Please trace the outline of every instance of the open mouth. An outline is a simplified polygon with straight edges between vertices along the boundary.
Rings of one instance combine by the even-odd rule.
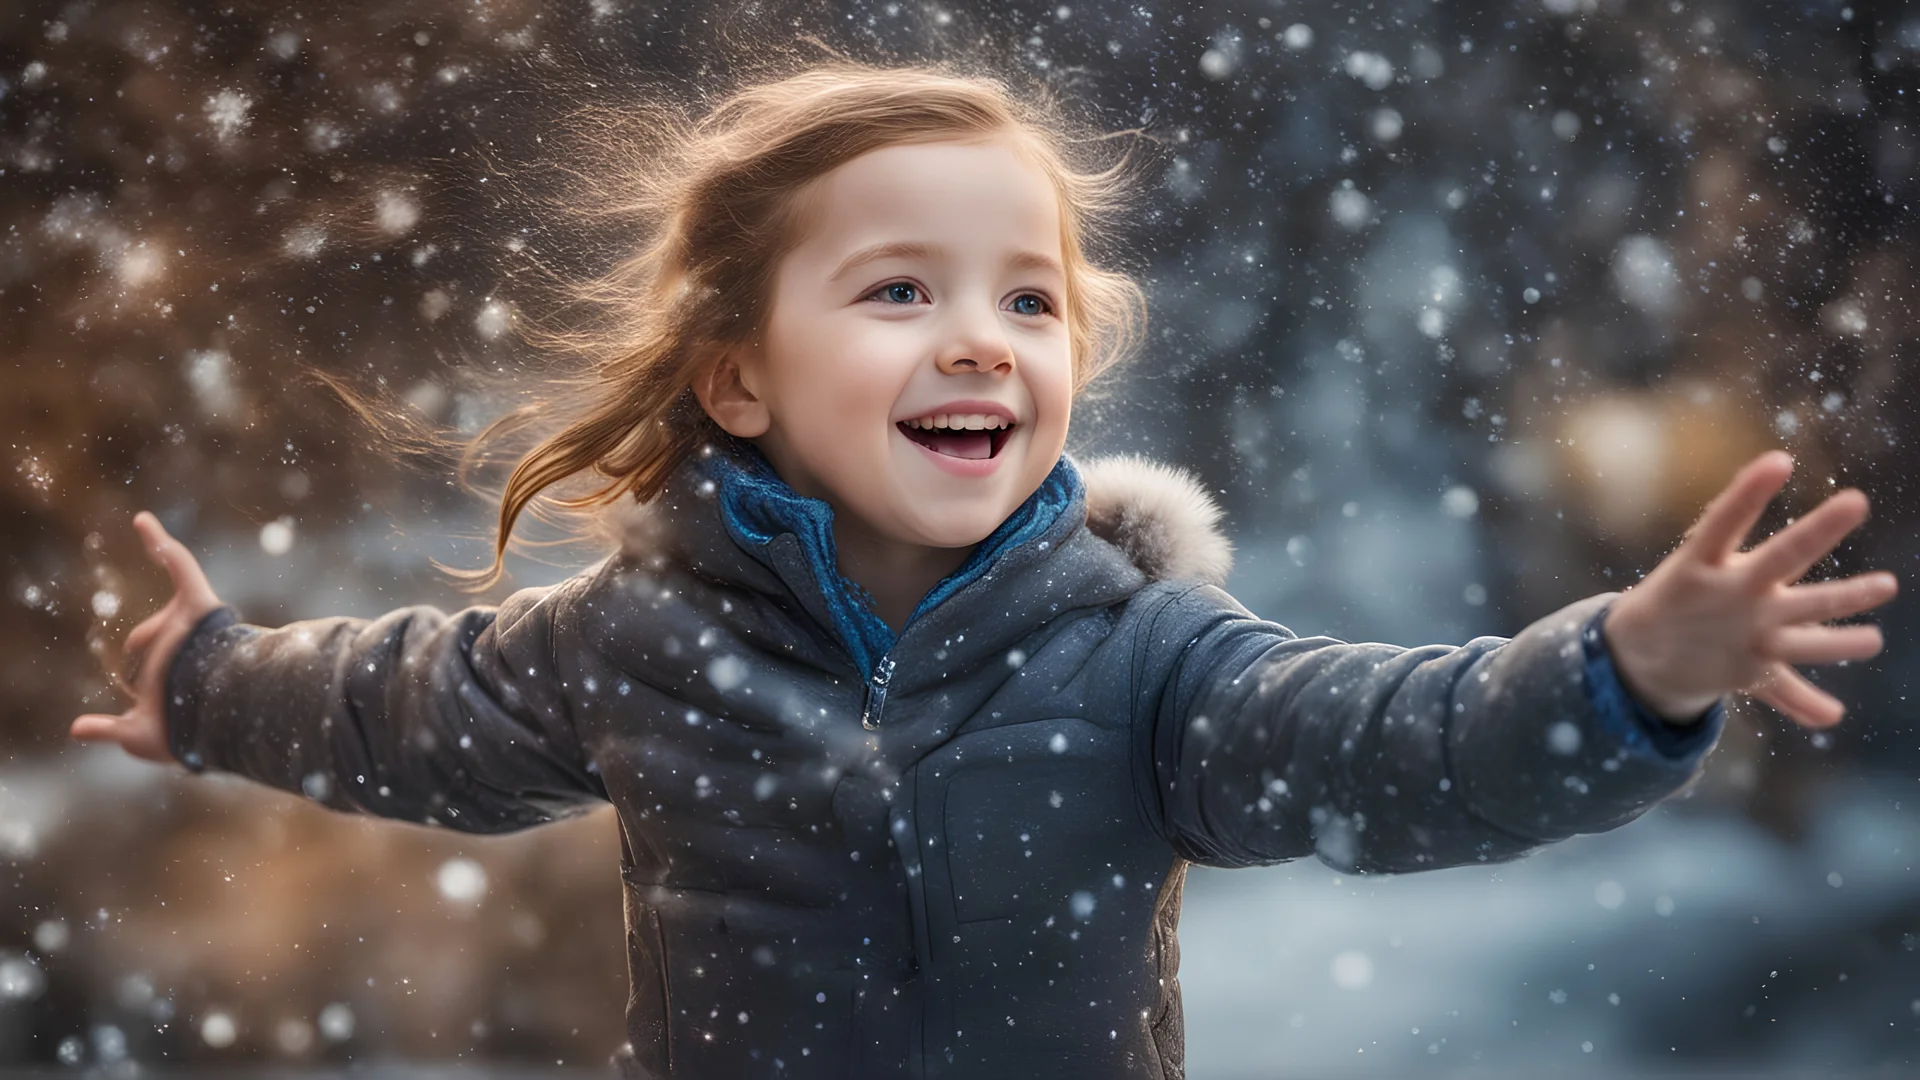
[[[994,458],[1002,450],[1013,430],[1012,425],[996,429],[974,428],[952,428],[941,426],[919,426],[933,421],[903,421],[895,425],[906,437],[935,452],[950,457],[974,460]]]

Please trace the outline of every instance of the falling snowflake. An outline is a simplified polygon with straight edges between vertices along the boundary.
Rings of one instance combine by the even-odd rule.
[[[217,138],[223,142],[230,141],[250,124],[249,112],[253,104],[252,97],[233,89],[223,89],[209,98],[204,107],[204,113]]]

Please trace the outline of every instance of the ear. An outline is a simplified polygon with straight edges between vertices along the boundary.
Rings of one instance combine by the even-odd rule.
[[[765,434],[770,427],[770,412],[767,406],[750,388],[746,365],[750,363],[744,347],[728,347],[706,364],[695,378],[692,388],[704,411],[722,429],[737,437],[750,439]]]

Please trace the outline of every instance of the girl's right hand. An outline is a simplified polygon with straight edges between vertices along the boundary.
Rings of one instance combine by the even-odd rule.
[[[125,653],[133,672],[121,680],[121,687],[135,698],[123,714],[82,714],[71,724],[70,737],[78,740],[112,740],[132,755],[157,762],[173,762],[165,719],[165,683],[174,658],[200,619],[222,606],[193,555],[168,533],[153,514],[142,510],[133,520],[150,557],[167,569],[176,592],[167,605],[134,628],[126,638]]]

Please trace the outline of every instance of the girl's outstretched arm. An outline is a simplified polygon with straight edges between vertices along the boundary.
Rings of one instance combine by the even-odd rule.
[[[476,832],[505,832],[581,812],[606,799],[605,790],[572,725],[562,653],[553,644],[554,625],[590,581],[585,575],[551,588],[521,590],[497,607],[474,607],[449,615],[428,606],[405,608],[374,619],[321,618],[270,629],[244,624],[212,594],[193,557],[148,514],[135,521],[155,558],[168,566],[177,591],[172,603],[129,635],[129,651],[147,648],[135,684],[136,702],[120,717],[83,716],[74,723],[75,738],[112,738],[133,753],[157,760],[177,760],[193,771],[217,768],[310,797],[330,807]]]
[[[1623,825],[1691,779],[1719,732],[1724,710],[1717,706],[1692,726],[1665,730],[1626,701],[1599,642],[1599,625],[1616,593],[1576,602],[1528,626],[1512,639],[1481,636],[1459,647],[1432,645],[1414,648],[1297,636],[1283,626],[1256,618],[1218,588],[1204,586],[1179,595],[1161,614],[1151,639],[1171,670],[1147,727],[1159,826],[1182,857],[1207,865],[1233,867],[1274,863],[1314,854],[1342,870],[1398,872],[1511,859],[1548,842]]]
[[[1315,854],[1346,869],[1397,871],[1512,858],[1537,845],[1624,824],[1691,779],[1722,728],[1725,694],[1746,689],[1811,728],[1837,722],[1841,705],[1794,674],[1791,665],[1870,657],[1882,647],[1877,628],[1817,625],[1879,605],[1896,591],[1891,575],[1867,574],[1837,582],[1791,585],[1865,518],[1866,500],[1857,492],[1841,492],[1750,553],[1733,551],[1787,476],[1784,455],[1763,455],[1741,472],[1675,552],[1627,594],[1600,594],[1567,606],[1507,639],[1484,636],[1464,645],[1415,648],[1298,638],[1285,628],[1256,618],[1210,585],[1175,595],[1157,617],[1147,673],[1164,672],[1145,739],[1157,795],[1148,808],[1175,847],[1193,861],[1236,867]]]

